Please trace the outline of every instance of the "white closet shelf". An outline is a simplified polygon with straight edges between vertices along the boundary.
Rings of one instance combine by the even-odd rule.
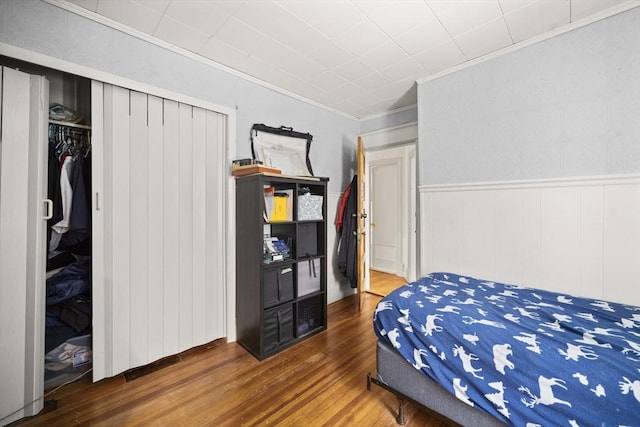
[[[91,129],[91,126],[87,125],[71,123],[62,121],[53,120],[49,120],[49,124],[55,124],[74,128],[85,129]]]

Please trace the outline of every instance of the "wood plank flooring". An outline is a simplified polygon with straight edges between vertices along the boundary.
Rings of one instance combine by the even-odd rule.
[[[370,283],[368,292],[381,296],[386,296],[390,292],[399,287],[407,283],[406,279],[402,277],[374,270],[370,270]]]
[[[369,393],[366,388],[367,372],[375,373],[375,336],[372,326],[373,310],[380,297],[366,293],[362,311],[358,311],[356,295],[329,305],[328,313],[328,329],[260,363],[237,344],[220,340],[179,355],[180,362],[127,382],[123,374],[91,385],[90,379],[79,380],[47,396],[47,401],[57,403],[56,410],[19,421],[14,425],[65,425],[128,426],[144,425],[161,426],[234,426],[257,425],[310,426],[396,426],[397,399],[390,393],[374,385]],[[429,412],[408,402],[405,411],[409,426],[446,426]]]

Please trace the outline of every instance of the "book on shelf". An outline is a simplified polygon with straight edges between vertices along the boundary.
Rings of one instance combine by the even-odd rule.
[[[275,187],[269,186],[264,186],[264,208],[263,215],[265,222],[270,222],[274,207]]]

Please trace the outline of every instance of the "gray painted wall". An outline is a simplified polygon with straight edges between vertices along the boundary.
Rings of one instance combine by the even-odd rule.
[[[341,191],[350,180],[355,158],[355,144],[359,128],[358,121],[285,95],[248,80],[149,43],[38,0],[0,0],[0,42],[15,46],[147,84],[187,95],[220,105],[237,108],[237,157],[250,157],[249,131],[253,123],[262,123],[273,126],[285,125],[314,136],[310,157],[316,176],[329,176],[329,191]]]
[[[412,108],[409,108],[383,115],[367,119],[367,118],[361,120],[360,125],[360,133],[363,134],[379,130],[392,128],[411,123],[417,122],[418,120],[417,105]]]
[[[640,173],[640,8],[636,8],[432,81],[420,84],[418,88],[420,184],[463,183],[636,173]]]

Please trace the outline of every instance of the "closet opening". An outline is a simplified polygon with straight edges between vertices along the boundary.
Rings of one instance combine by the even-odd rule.
[[[92,252],[91,118],[91,80],[86,78],[0,55],[0,64],[29,74],[44,76],[49,82],[49,117],[47,145],[48,154],[46,163],[47,191],[46,213],[47,217],[46,256],[46,280],[42,284],[46,300],[44,352],[44,386],[45,392],[85,376],[92,370]]]

